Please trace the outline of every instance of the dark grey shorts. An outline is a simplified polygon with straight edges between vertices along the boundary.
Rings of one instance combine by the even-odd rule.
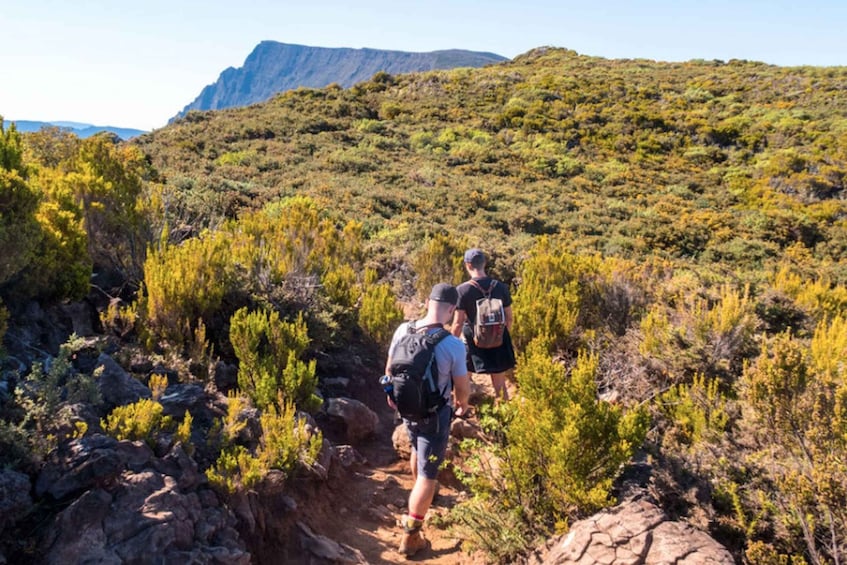
[[[449,438],[452,409],[451,405],[446,405],[438,411],[437,415],[419,422],[404,420],[411,444],[417,455],[417,475],[430,479],[436,479],[439,468],[444,459]]]

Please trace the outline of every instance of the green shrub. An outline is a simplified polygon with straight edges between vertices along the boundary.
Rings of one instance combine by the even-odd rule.
[[[157,400],[144,398],[134,403],[117,407],[100,422],[105,433],[119,440],[144,441],[153,446],[156,440],[156,434],[163,430],[171,429],[173,422],[171,418],[163,415],[163,407]]]
[[[139,311],[146,329],[155,341],[162,340],[180,347],[192,339],[198,320],[207,319],[220,307],[222,300],[232,281],[232,267],[228,260],[229,240],[223,232],[206,233],[200,237],[187,240],[179,245],[171,245],[164,242],[158,250],[150,250],[144,265],[144,293],[139,303]]]
[[[107,308],[99,313],[99,318],[104,330],[112,333],[120,337],[125,337],[136,330],[136,324],[139,320],[138,303],[133,301],[131,304],[123,304],[118,300],[111,300]]]
[[[322,211],[318,201],[303,197],[293,197],[269,205],[260,211],[244,214],[235,222],[228,223],[225,230],[230,243],[231,262],[238,266],[241,284],[262,300],[279,291],[284,301],[307,305],[313,302],[317,287],[316,280],[333,271],[338,275],[345,265],[356,268],[362,256],[362,224],[354,221],[347,222],[340,227]]]
[[[514,508],[509,509],[500,507],[490,500],[479,497],[475,497],[468,501],[453,507],[446,519],[451,535],[463,541],[466,550],[471,551],[480,550],[486,554],[490,563],[514,563],[541,541],[520,517],[520,513]]]
[[[273,403],[268,404],[260,419],[262,434],[259,445],[254,455],[246,447],[232,443],[239,427],[243,427],[243,422],[239,422],[239,412],[243,406],[242,402],[230,400],[227,413],[222,426],[224,438],[222,449],[216,463],[206,471],[206,475],[212,485],[221,491],[232,493],[241,488],[251,488],[261,480],[270,469],[280,470],[287,476],[291,476],[299,465],[313,465],[324,442],[320,431],[309,431],[303,418],[298,418],[293,404],[284,400],[280,393],[276,401],[281,408],[277,409]]]
[[[322,435],[318,432],[310,433],[307,427],[305,419],[297,417],[294,405],[285,401],[280,397],[278,401],[279,409],[272,405],[263,413],[260,419],[262,430],[262,437],[257,452],[257,456],[266,468],[283,470],[286,474],[290,474],[298,464],[313,465],[322,446]]]
[[[838,315],[847,310],[847,286],[836,284],[826,276],[810,277],[787,266],[783,266],[774,276],[773,287],[794,299],[801,306],[808,310],[817,319],[828,316]]]
[[[670,427],[666,434],[673,438],[673,445],[695,446],[705,439],[719,437],[724,434],[729,423],[729,416],[726,396],[719,391],[719,379],[706,380],[703,375],[695,376],[691,385],[681,384],[674,385],[667,391],[661,394],[658,399],[658,406],[666,418]]]
[[[772,545],[759,541],[750,544],[745,552],[745,558],[750,565],[807,565],[807,560],[801,555],[788,555],[779,553]]]
[[[71,359],[85,346],[84,341],[75,335],[71,335],[67,342],[61,345],[57,357],[52,360],[48,367],[40,363],[34,363],[29,374],[24,378],[15,391],[15,403],[22,415],[21,420],[13,424],[18,428],[17,436],[25,438],[30,457],[37,461],[43,457],[61,441],[73,432],[73,417],[63,409],[66,405],[81,402],[97,405],[101,402],[100,392],[92,376],[78,373],[73,370]],[[99,375],[95,372],[94,379]]]
[[[186,451],[193,451],[190,441],[191,426],[193,419],[187,410],[182,423],[177,425],[170,416],[163,416],[164,409],[159,400],[165,392],[168,386],[168,379],[166,375],[160,374],[152,374],[147,385],[151,392],[151,398],[143,398],[134,403],[116,407],[100,423],[105,433],[119,440],[144,441],[152,447],[156,444],[158,433],[166,431],[175,431],[173,441],[183,441]]]
[[[387,346],[396,328],[403,320],[403,314],[389,285],[384,283],[373,283],[367,285],[363,293],[361,306],[358,313],[360,326],[364,329],[365,333],[372,338],[375,343]]]
[[[66,175],[65,180],[82,212],[88,237],[89,255],[96,265],[120,272],[128,280],[137,282],[141,278],[146,249],[150,243],[147,220],[140,212],[144,208],[139,206],[144,187],[143,176],[148,173],[148,166],[145,158],[137,147],[118,143],[115,137],[103,134],[90,137],[80,143],[79,151],[69,164],[70,172]]]
[[[464,271],[463,254],[466,247],[462,241],[458,241],[443,233],[436,233],[426,240],[417,253],[413,257],[412,266],[417,276],[416,287],[419,297],[423,298],[428,297],[432,287],[437,283],[446,282],[452,284],[459,284],[464,278]]]
[[[194,453],[194,447],[191,441],[191,434],[193,421],[193,417],[187,409],[184,414],[183,421],[178,425],[174,435],[174,441],[179,442],[183,445],[183,449],[190,455]]]
[[[235,151],[222,154],[217,160],[216,163],[220,166],[250,166],[256,160],[257,156],[254,151]]]
[[[355,128],[360,131],[364,133],[383,133],[386,128],[385,122],[379,120],[371,119],[363,119],[355,123]]]
[[[235,445],[222,450],[213,466],[206,470],[207,479],[212,486],[218,490],[232,494],[240,488],[251,488],[260,481],[268,470],[262,468],[260,460],[254,456],[243,446]]]
[[[51,299],[80,299],[88,292],[93,266],[89,250],[89,239],[84,225],[82,208],[74,201],[74,196],[67,181],[67,174],[46,170],[39,173],[37,180],[43,196],[36,214],[42,233],[36,256],[23,273],[23,283],[29,296]]]
[[[324,294],[331,303],[347,308],[353,308],[360,299],[362,291],[361,287],[357,282],[357,277],[356,272],[353,267],[347,264],[343,264],[328,270],[324,275],[322,279]]]
[[[239,362],[238,382],[240,388],[259,408],[267,409],[279,396],[305,410],[314,410],[321,404],[320,398],[315,395],[317,383],[314,360],[307,364],[299,360],[309,343],[306,325],[301,315],[293,322],[282,322],[277,311],[261,311],[249,312],[247,308],[241,308],[230,319],[230,340]]]
[[[24,164],[22,155],[23,151],[21,138],[13,125],[7,129],[3,127],[3,121],[0,117],[0,211],[0,257],[4,257],[0,264],[0,285],[5,284],[29,263],[40,239],[39,229],[35,216],[39,201],[38,196],[27,181],[27,170]]]
[[[759,358],[744,372],[744,397],[752,409],[747,422],[757,430],[758,451],[750,459],[768,470],[773,487],[764,492],[775,504],[775,521],[792,532],[808,532],[802,538],[805,551],[816,562],[828,562],[847,550],[847,473],[842,456],[847,450],[847,380],[844,369],[847,359],[847,323],[840,316],[831,322],[820,322],[808,346],[786,333],[776,336],[771,343],[764,343]],[[789,548],[794,545],[789,535],[781,540]]]
[[[739,377],[745,361],[754,356],[756,351],[754,341],[758,320],[755,314],[755,305],[749,297],[749,289],[740,291],[729,285],[722,285],[714,296],[704,297],[687,288],[672,289],[672,296],[653,304],[647,314],[640,322],[641,336],[639,352],[650,360],[675,382],[690,382],[698,374],[707,372],[722,376],[726,382]]]
[[[493,420],[488,422],[498,440],[491,449],[475,449],[472,457],[478,469],[486,470],[465,475],[475,496],[492,501],[497,513],[516,512],[533,535],[545,535],[553,531],[566,529],[570,520],[586,516],[612,503],[611,486],[621,467],[644,440],[649,422],[646,410],[636,409],[625,413],[622,407],[598,400],[595,382],[598,358],[593,355],[581,354],[569,375],[548,353],[550,344],[539,338],[531,342],[520,359],[516,375],[520,393],[512,402],[495,411]]]
[[[542,336],[546,336],[554,347],[565,347],[574,343],[581,304],[580,274],[585,271],[585,267],[581,267],[581,259],[571,254],[554,249],[551,241],[545,237],[541,237],[531,251],[529,256],[522,264],[518,276],[520,284],[514,298],[514,336],[516,344],[519,348]]]

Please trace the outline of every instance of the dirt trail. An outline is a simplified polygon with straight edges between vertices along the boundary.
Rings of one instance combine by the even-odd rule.
[[[471,555],[462,550],[460,541],[452,537],[449,532],[434,525],[431,520],[432,516],[444,515],[460,500],[466,496],[462,491],[462,485],[447,471],[439,475],[440,487],[429,513],[423,531],[430,546],[410,559],[397,552],[403,530],[397,521],[406,508],[408,496],[413,484],[408,460],[400,457],[394,449],[391,437],[395,427],[393,412],[385,405],[384,396],[377,387],[366,389],[352,391],[352,396],[365,403],[380,415],[380,425],[378,433],[366,442],[354,447],[367,460],[352,467],[352,477],[343,484],[333,486],[333,498],[327,501],[333,508],[325,508],[320,517],[312,515],[312,520],[316,530],[330,538],[360,551],[368,562],[374,564],[387,564],[411,561],[438,564],[480,565],[485,562],[481,555]]]
[[[462,552],[459,541],[450,538],[448,533],[427,523],[424,528],[424,535],[431,544],[412,558],[406,558],[397,551],[403,529],[397,523],[397,519],[402,512],[412,485],[411,476],[406,469],[406,462],[402,461],[387,467],[372,467],[365,465],[352,481],[345,486],[348,501],[361,503],[359,507],[350,509],[341,515],[345,520],[336,523],[337,530],[331,534],[334,540],[360,550],[369,563],[376,564],[421,561],[446,564],[461,563],[477,563]],[[455,503],[458,493],[451,488],[442,486],[429,514],[442,513]]]

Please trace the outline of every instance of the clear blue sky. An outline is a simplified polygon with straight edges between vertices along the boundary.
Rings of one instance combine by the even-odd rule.
[[[0,0],[0,114],[8,119],[63,120],[146,129],[161,127],[229,66],[239,67],[256,44],[265,39],[315,46],[394,49],[416,51],[456,48],[495,52],[510,58],[541,45],[563,46],[585,54],[613,58],[645,58],[670,61],[741,58],[782,65],[847,65],[847,0],[649,0],[514,0],[347,1],[335,0],[137,0]]]

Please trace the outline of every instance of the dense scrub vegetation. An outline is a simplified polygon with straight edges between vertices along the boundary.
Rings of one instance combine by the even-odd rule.
[[[254,107],[214,113],[193,113],[180,122],[138,140],[138,144],[165,176],[182,213],[213,223],[246,207],[259,207],[284,195],[307,195],[332,204],[332,209],[361,221],[371,246],[396,259],[418,249],[420,239],[445,231],[468,238],[494,250],[504,276],[514,274],[516,254],[527,251],[535,234],[568,233],[568,247],[638,260],[659,257],[704,266],[717,276],[733,275],[758,282],[791,249],[805,248],[834,282],[846,276],[839,266],[845,166],[845,70],[834,68],[781,68],[748,61],[696,61],[670,64],[647,61],[611,61],[554,49],[538,49],[501,66],[392,77],[384,74],[350,89],[296,90]]]
[[[296,90],[251,108],[196,113],[125,146],[103,137],[80,141],[52,130],[22,138],[8,129],[1,139],[0,298],[74,298],[83,295],[91,273],[116,272],[127,284],[123,299],[102,312],[103,326],[116,337],[171,360],[184,380],[207,380],[212,359],[222,357],[239,363],[237,390],[230,391],[229,413],[216,424],[208,479],[225,491],[251,486],[270,467],[290,471],[313,461],[320,442],[296,413],[318,408],[316,355],[329,356],[355,343],[369,347],[374,375],[383,361],[374,355],[402,316],[396,300],[420,299],[437,280],[461,281],[460,251],[473,244],[491,252],[493,273],[513,285],[520,396],[507,406],[482,411],[487,432],[463,470],[473,498],[450,518],[459,534],[497,559],[512,559],[543,537],[613,501],[620,467],[636,453],[653,464],[652,488],[668,512],[708,530],[747,563],[838,563],[847,558],[847,348],[844,191],[847,168],[847,68],[781,68],[747,61],[610,61],[545,47],[498,66],[403,76],[380,75],[350,89]],[[46,422],[22,415],[31,402],[56,404],[33,386],[19,394],[0,440],[17,446]],[[102,427],[122,433],[132,409],[175,436],[188,437],[192,424],[158,421],[155,400],[107,416]],[[250,403],[262,409],[263,441],[251,447],[237,442],[241,410]]]

